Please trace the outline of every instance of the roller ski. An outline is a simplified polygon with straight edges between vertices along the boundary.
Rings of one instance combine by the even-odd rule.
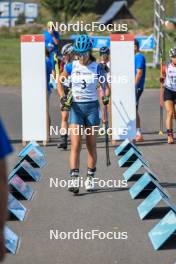
[[[67,134],[65,135],[61,135],[61,141],[57,146],[57,148],[62,148],[60,149],[66,150],[68,145],[68,135]]]
[[[88,168],[86,181],[85,182],[85,188],[87,191],[91,191],[95,190],[95,184],[94,179],[96,168],[92,169]]]
[[[79,180],[79,171],[78,169],[74,169],[70,171],[70,178],[68,182],[68,191],[73,192],[75,194],[79,193],[79,183],[80,185]]]

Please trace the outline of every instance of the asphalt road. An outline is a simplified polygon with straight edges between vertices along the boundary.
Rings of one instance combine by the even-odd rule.
[[[74,196],[64,188],[50,188],[50,178],[67,179],[68,167],[69,151],[61,151],[56,148],[58,138],[53,138],[48,146],[44,148],[46,154],[47,164],[41,172],[43,177],[39,183],[30,183],[36,192],[32,202],[21,201],[29,210],[26,220],[24,222],[14,221],[10,221],[7,223],[21,238],[20,246],[18,252],[15,256],[8,254],[5,263],[8,264],[17,264],[21,263],[28,264],[93,264],[176,264],[176,244],[159,251],[154,251],[148,237],[148,232],[159,220],[162,216],[159,217],[141,221],[138,216],[136,208],[142,200],[140,199],[132,200],[127,189],[134,183],[130,182],[128,188],[103,188],[96,192],[92,193],[87,193],[82,187],[79,195]],[[145,141],[144,143],[139,144],[139,148],[143,153],[145,159],[149,161],[151,167],[171,195],[174,202],[176,202],[176,179],[175,175],[176,159],[176,145],[170,146],[166,144],[165,136],[161,137],[158,135],[159,123],[159,107],[158,90],[146,90],[142,99],[140,108]],[[17,161],[17,154],[22,148],[21,141],[21,102],[20,89],[16,88],[0,88],[0,113],[4,121],[13,143],[14,153],[9,158],[9,170],[11,170]],[[65,232],[73,232],[78,229],[86,231],[97,230],[104,232],[114,231],[115,232],[127,232],[128,239],[98,240],[100,239],[90,240],[83,239],[75,240],[72,239],[68,240],[50,239],[50,230]],[[100,142],[98,145],[98,160],[96,177],[106,179],[123,180],[122,174],[125,169],[119,169],[113,147],[110,148],[111,161],[112,165],[108,168],[105,165],[105,153],[104,144]],[[52,124],[57,125],[59,120],[57,96],[52,94],[51,108]],[[85,177],[86,167],[86,150],[84,144],[81,156],[81,176]]]

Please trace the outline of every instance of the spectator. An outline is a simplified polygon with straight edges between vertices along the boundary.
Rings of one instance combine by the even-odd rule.
[[[55,74],[60,73],[57,72],[58,68],[58,59],[59,51],[58,51],[60,40],[60,36],[58,32],[54,30],[53,23],[54,22],[50,21],[47,24],[47,31],[44,31],[43,33],[45,37],[45,45],[48,51],[49,51],[49,55],[52,66],[52,70],[56,71],[55,72]]]
[[[7,201],[8,197],[8,188],[7,177],[7,173],[6,156],[10,153],[12,152],[12,148],[10,144],[7,136],[1,121],[0,119],[0,262],[4,260],[6,250],[5,249],[4,233],[4,229],[6,218]]]
[[[138,142],[139,142],[144,140],[141,132],[141,125],[140,118],[138,110],[139,105],[139,101],[144,90],[145,79],[146,71],[146,64],[145,57],[139,50],[139,43],[135,38],[135,80],[136,98],[136,115],[137,131],[135,141]]]

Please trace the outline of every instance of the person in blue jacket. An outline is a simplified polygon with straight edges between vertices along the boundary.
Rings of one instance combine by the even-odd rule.
[[[8,188],[7,173],[6,156],[12,152],[12,148],[10,144],[9,140],[2,123],[1,118],[0,121],[0,262],[4,260],[5,256],[5,252],[6,252],[5,248],[4,233],[4,229],[6,218],[7,203],[8,193]]]
[[[136,115],[137,131],[135,141],[138,142],[142,141],[144,140],[141,132],[141,125],[139,113],[138,109],[139,105],[139,101],[144,90],[145,81],[146,71],[146,62],[145,57],[139,50],[139,43],[136,38],[135,41],[135,80],[136,98]]]
[[[47,24],[47,31],[45,31],[43,32],[45,39],[45,46],[47,49],[49,53],[49,57],[52,65],[52,70],[56,71],[56,64],[58,60],[59,52],[58,50],[60,41],[60,36],[58,32],[54,30],[53,26],[53,22],[51,21],[50,20]]]

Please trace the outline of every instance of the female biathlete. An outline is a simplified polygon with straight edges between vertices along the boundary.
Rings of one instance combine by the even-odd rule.
[[[166,114],[166,126],[167,130],[168,144],[172,144],[174,143],[173,126],[173,119],[176,109],[176,48],[172,48],[169,53],[170,59],[171,60],[169,64],[163,66],[163,75],[161,79],[159,80],[163,83],[164,89],[164,99],[167,116]]]
[[[87,191],[93,190],[94,186],[94,179],[93,179],[96,169],[97,156],[96,145],[96,135],[94,127],[100,125],[99,111],[99,107],[97,91],[97,87],[99,79],[103,80],[103,71],[101,68],[100,64],[97,64],[95,58],[91,55],[92,43],[88,35],[79,35],[74,44],[74,50],[79,59],[69,64],[67,64],[58,83],[58,92],[61,99],[61,103],[66,110],[70,108],[69,117],[69,124],[71,141],[70,168],[71,184],[68,189],[75,193],[79,193],[79,163],[82,139],[81,127],[86,128],[86,144],[88,153],[87,166],[87,178],[85,182],[85,186]],[[71,103],[70,99],[65,96],[62,84],[62,78],[68,78],[70,75],[71,81],[73,101]],[[108,104],[109,100],[109,93],[110,93],[108,85],[105,83],[106,87],[104,95],[102,98],[103,104]],[[74,132],[79,128],[79,134]]]
[[[61,130],[62,128],[61,142],[56,146],[59,148],[61,148],[65,150],[67,149],[67,141],[68,137],[67,133],[68,127],[68,111],[65,111],[63,107],[61,107]],[[70,43],[65,45],[64,45],[61,51],[62,57],[63,55],[62,60],[60,64],[60,72],[62,73],[64,70],[65,65],[72,62],[74,58],[73,47],[72,43]],[[63,84],[64,94],[67,96],[69,93],[71,86],[69,77],[68,79],[65,79]]]

